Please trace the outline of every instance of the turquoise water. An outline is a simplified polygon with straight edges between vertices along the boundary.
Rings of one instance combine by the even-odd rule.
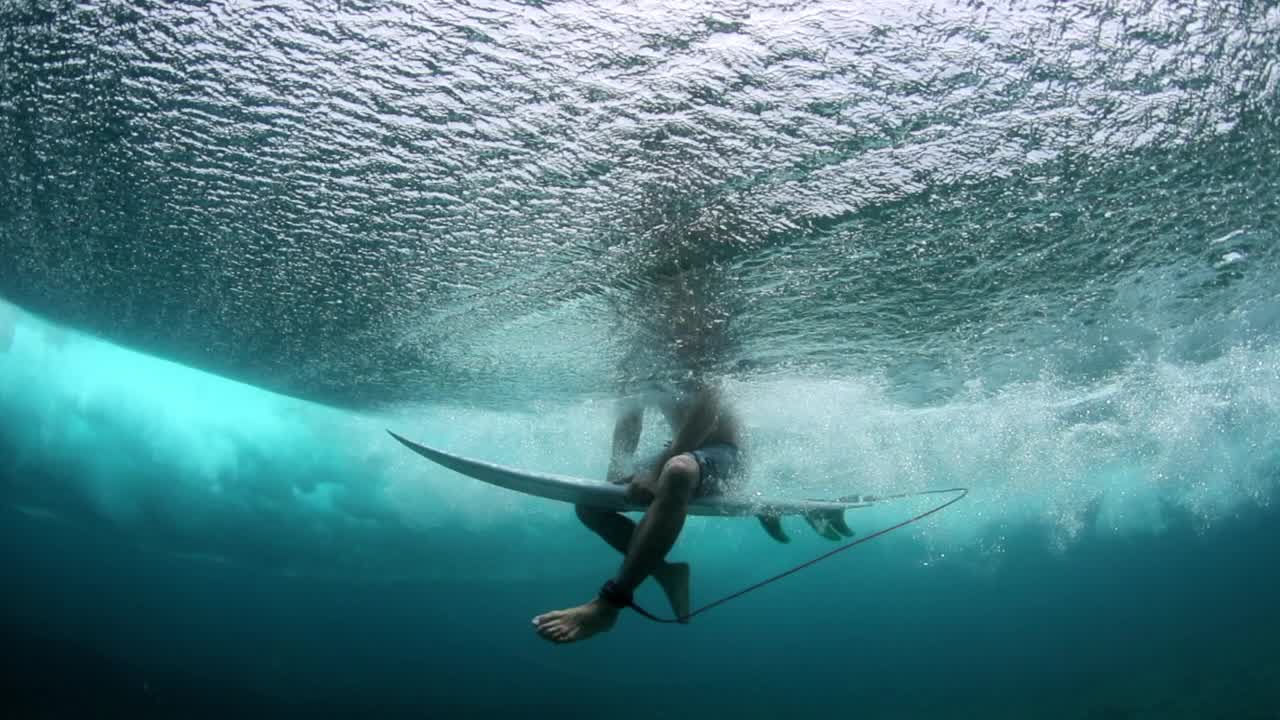
[[[1280,718],[1276,497],[1280,482],[1280,123],[1280,12],[1262,5],[566,3],[489,5],[0,3],[0,562],[7,704],[21,716],[347,716],[770,717],[796,712],[867,717]],[[626,614],[611,633],[575,647],[548,646],[530,630],[532,615],[587,600],[618,561],[563,505],[491,488],[427,464],[389,440],[385,428],[465,454],[542,471],[603,477],[617,394],[695,368],[718,374],[745,427],[752,490],[785,497],[888,494],[964,484],[972,492],[960,505],[672,628]],[[694,518],[671,555],[693,564],[695,605],[708,602],[832,548],[797,521],[779,546],[751,520]],[[849,514],[861,536],[928,508],[909,499]],[[641,452],[666,440],[652,421]],[[661,595],[645,585],[638,600],[660,609]]]

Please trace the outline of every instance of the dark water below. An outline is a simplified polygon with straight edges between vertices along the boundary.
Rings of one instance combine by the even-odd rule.
[[[975,574],[983,559],[964,552],[944,566],[923,572],[909,543],[888,543],[713,613],[688,628],[659,628],[629,616],[606,641],[549,650],[523,627],[529,610],[564,598],[555,588],[530,583],[309,581],[166,560],[94,533],[54,531],[24,518],[5,518],[5,546],[41,549],[7,561],[6,676],[19,687],[9,700],[37,716],[344,716],[348,715],[495,717],[526,711],[569,717],[682,717],[726,714],[763,718],[791,712],[855,712],[863,717],[1274,718],[1280,703],[1277,606],[1280,596],[1272,561],[1280,540],[1273,513],[1253,512],[1207,534],[1181,524],[1154,538],[1081,540],[1068,554],[1048,553],[1042,531],[1027,527],[1011,534],[1009,559],[998,568]]]

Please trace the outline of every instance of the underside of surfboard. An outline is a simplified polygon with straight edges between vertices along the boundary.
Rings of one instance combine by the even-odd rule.
[[[406,447],[430,461],[461,474],[487,483],[533,496],[616,511],[644,511],[645,505],[633,502],[627,497],[625,486],[577,477],[527,471],[465,457],[417,443],[388,430],[391,436]],[[850,537],[854,534],[844,519],[844,510],[866,507],[872,504],[872,499],[860,496],[830,500],[796,500],[774,499],[742,494],[713,496],[696,498],[690,503],[689,514],[708,516],[755,516],[770,536],[781,543],[791,541],[781,527],[781,516],[800,515],[822,537],[833,540]]]

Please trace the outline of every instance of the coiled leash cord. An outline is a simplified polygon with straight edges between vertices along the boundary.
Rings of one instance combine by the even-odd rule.
[[[622,608],[628,607],[649,620],[660,623],[687,623],[694,617],[809,567],[840,553],[921,520],[950,506],[967,496],[969,488],[951,488],[904,493],[878,497],[865,497],[868,502],[876,502],[935,494],[956,493],[955,497],[913,517],[843,545],[796,566],[746,587],[703,606],[681,617],[669,618],[658,617],[635,603],[631,593],[619,586],[612,580],[607,581],[600,591],[600,597],[612,606]]]

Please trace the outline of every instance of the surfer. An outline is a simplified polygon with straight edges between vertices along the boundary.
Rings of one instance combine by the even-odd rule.
[[[665,559],[682,529],[691,499],[726,492],[739,474],[739,432],[737,420],[723,402],[718,387],[693,379],[677,388],[658,391],[625,403],[614,428],[607,480],[627,486],[629,498],[649,506],[638,524],[620,513],[579,505],[575,510],[584,524],[625,556],[616,575],[605,583],[597,597],[577,607],[545,613],[532,619],[538,633],[550,642],[565,643],[582,640],[612,628],[620,611],[630,604],[633,591],[650,575],[661,585],[678,619],[689,613],[690,568],[686,563],[669,563]],[[645,407],[657,406],[670,426],[673,437],[659,456],[629,476],[626,472],[639,443]]]

